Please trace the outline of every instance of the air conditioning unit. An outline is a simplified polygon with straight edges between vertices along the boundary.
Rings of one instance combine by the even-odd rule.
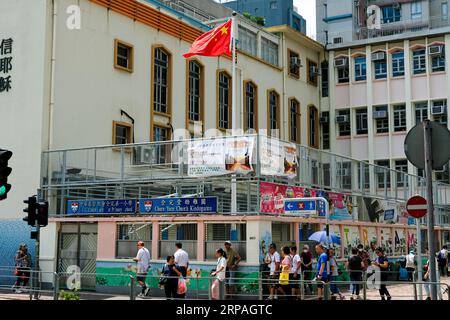
[[[136,153],[135,165],[152,164],[156,164],[156,152],[155,154],[156,149],[152,146],[148,146],[150,147],[143,147],[137,148]]]
[[[445,105],[441,105],[437,106],[433,106],[432,109],[432,115],[442,115],[446,114],[447,110],[445,109],[447,109]]]
[[[439,56],[444,54],[444,47],[441,45],[433,45],[435,46],[430,46],[428,47],[428,51],[430,56]]]
[[[320,119],[320,123],[325,124],[329,123],[329,117],[327,116],[321,116]]]
[[[291,57],[291,65],[294,67],[298,67],[298,68],[302,67],[301,59],[298,57]]]
[[[339,123],[349,123],[350,121],[350,116],[348,115],[340,115],[336,116],[336,122]]]
[[[388,115],[387,111],[374,111],[373,114],[373,118],[376,119],[384,119],[388,117]]]
[[[338,58],[334,60],[334,66],[338,68],[342,68],[347,67],[348,63],[348,59],[346,58]]]
[[[375,52],[377,53],[372,53],[371,58],[372,61],[378,61],[385,60],[386,56],[385,57],[385,52]]]

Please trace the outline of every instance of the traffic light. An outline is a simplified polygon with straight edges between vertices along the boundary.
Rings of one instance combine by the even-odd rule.
[[[36,213],[38,208],[36,196],[33,196],[28,198],[28,200],[24,200],[24,204],[28,204],[28,208],[23,209],[24,212],[28,213],[28,215],[22,219],[25,221],[31,226],[35,226],[37,217]]]
[[[44,227],[48,225],[48,202],[46,201],[44,202],[39,202],[37,205],[37,223],[38,221],[39,226]]]
[[[7,198],[7,194],[11,188],[11,186],[8,182],[8,177],[11,173],[12,169],[8,166],[8,161],[11,157],[12,156],[12,152],[7,150],[1,149],[0,150],[0,201],[5,199]]]

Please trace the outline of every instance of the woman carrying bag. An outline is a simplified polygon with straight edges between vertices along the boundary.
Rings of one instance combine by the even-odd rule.
[[[213,281],[211,288],[212,299],[215,300],[219,300],[220,298],[220,289],[222,285],[223,287],[223,282],[225,279],[227,262],[226,255],[225,251],[221,248],[220,248],[216,250],[217,263],[216,270],[211,273],[211,276],[216,278]]]
[[[183,276],[180,271],[178,266],[174,263],[174,256],[167,256],[167,262],[162,271],[163,275],[160,280],[160,285],[164,287],[165,294],[167,299],[178,298],[179,296],[177,293],[179,277]]]

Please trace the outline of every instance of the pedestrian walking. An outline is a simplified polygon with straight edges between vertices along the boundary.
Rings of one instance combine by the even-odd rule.
[[[133,259],[137,264],[137,270],[136,277],[138,282],[141,286],[142,290],[138,296],[143,297],[148,295],[150,288],[147,287],[146,282],[147,273],[150,266],[150,254],[143,241],[138,241],[137,244],[138,251],[137,256]]]
[[[312,275],[312,264],[313,262],[312,257],[312,253],[311,253],[308,245],[304,245],[303,250],[300,256],[301,260],[301,272],[302,278],[305,282],[304,283],[304,289],[306,293],[308,288],[310,294],[312,294],[312,283],[310,282]]]
[[[339,274],[340,276],[339,268],[335,255],[334,249],[330,247],[329,252],[329,256],[330,268],[331,276],[330,278],[331,282],[331,286],[330,284],[332,295],[332,299],[336,299],[336,294],[339,296],[340,300],[344,300],[345,298],[343,294],[340,291],[337,284],[332,282],[339,280],[338,279]]]
[[[269,285],[269,296],[267,300],[278,299],[277,291],[279,284],[279,273],[281,261],[281,258],[279,254],[276,250],[276,246],[273,242],[269,247],[269,251],[267,257],[266,255],[265,261],[269,266],[270,271],[269,278],[270,276]]]
[[[280,285],[279,290],[283,295],[288,296],[290,295],[291,291],[290,272],[292,264],[292,259],[290,255],[290,248],[286,246],[282,248],[282,255],[283,259],[281,263],[281,271],[279,281]]]
[[[291,290],[292,295],[295,299],[300,300],[301,296],[300,297],[301,275],[301,258],[299,254],[297,252],[297,247],[293,245],[290,249],[290,254],[292,263],[290,272]]]
[[[328,274],[328,264],[329,264],[328,260],[327,249],[324,245],[320,244],[317,244],[315,248],[318,256],[317,265],[317,274],[316,278],[318,282],[317,286],[318,294],[318,299],[321,300],[323,299],[324,289],[324,284],[321,282],[327,283],[329,279]]]
[[[352,253],[347,262],[347,268],[349,271],[350,279],[352,283],[352,293],[351,300],[355,299],[360,299],[360,284],[362,280],[362,276],[364,265],[363,261],[359,254],[359,250],[356,248],[352,248],[351,253]]]
[[[387,300],[391,300],[391,296],[386,286],[386,282],[388,278],[389,263],[388,258],[384,255],[382,247],[378,247],[375,252],[376,252],[377,258],[373,264],[378,267],[380,268],[380,287],[379,292],[382,300],[386,300],[385,299],[386,296]]]
[[[216,270],[211,273],[211,276],[215,277],[212,284],[211,289],[212,299],[217,300],[221,299],[220,298],[220,290],[223,285],[223,283],[225,279],[226,268],[227,264],[227,256],[225,252],[222,248],[220,248],[216,250],[216,255],[217,261]]]
[[[175,264],[174,256],[167,256],[166,263],[163,268],[162,273],[163,275],[162,282],[164,282],[159,284],[164,286],[165,295],[168,300],[175,298],[178,298],[177,290],[178,286],[178,278],[182,276],[179,266]]]
[[[439,268],[441,277],[447,277],[448,275],[448,248],[445,244],[439,252],[437,258]]]
[[[185,279],[187,276],[187,272],[189,264],[189,258],[188,253],[184,250],[182,248],[182,243],[179,242],[175,244],[176,248],[176,250],[174,254],[175,264],[178,265],[183,276]]]
[[[19,248],[15,255],[15,269],[16,281],[13,287],[16,293],[21,293],[25,290],[28,285],[32,266],[32,259],[31,255],[28,251],[27,244],[20,244]]]
[[[236,285],[236,272],[238,268],[238,265],[241,260],[240,254],[233,249],[230,241],[226,241],[224,244],[225,248],[225,252],[227,257],[226,278],[227,279],[226,284],[226,290],[228,298],[232,299],[235,293]]]
[[[409,255],[408,253],[405,257],[406,261],[406,265],[405,265],[408,275],[408,281],[412,282],[414,279],[414,274],[416,267],[417,262],[416,261],[416,257],[414,254],[414,250],[410,250]]]
[[[364,245],[362,244],[358,244],[357,248],[359,257],[362,259],[363,265],[363,271],[366,271],[367,269],[371,264],[371,259],[369,253],[364,249]]]

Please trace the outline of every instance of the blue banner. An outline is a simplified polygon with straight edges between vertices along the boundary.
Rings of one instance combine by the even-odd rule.
[[[217,213],[218,203],[217,197],[196,197],[194,198],[161,198],[145,199],[141,199],[139,203],[139,212],[143,214],[175,213]]]
[[[128,199],[126,200],[72,200],[68,201],[67,214],[71,215],[92,214],[132,214],[136,213],[136,206],[137,200],[132,200]]]
[[[388,209],[390,210],[385,210],[384,213],[384,221],[390,221],[394,220],[395,214],[395,210],[393,209]]]

